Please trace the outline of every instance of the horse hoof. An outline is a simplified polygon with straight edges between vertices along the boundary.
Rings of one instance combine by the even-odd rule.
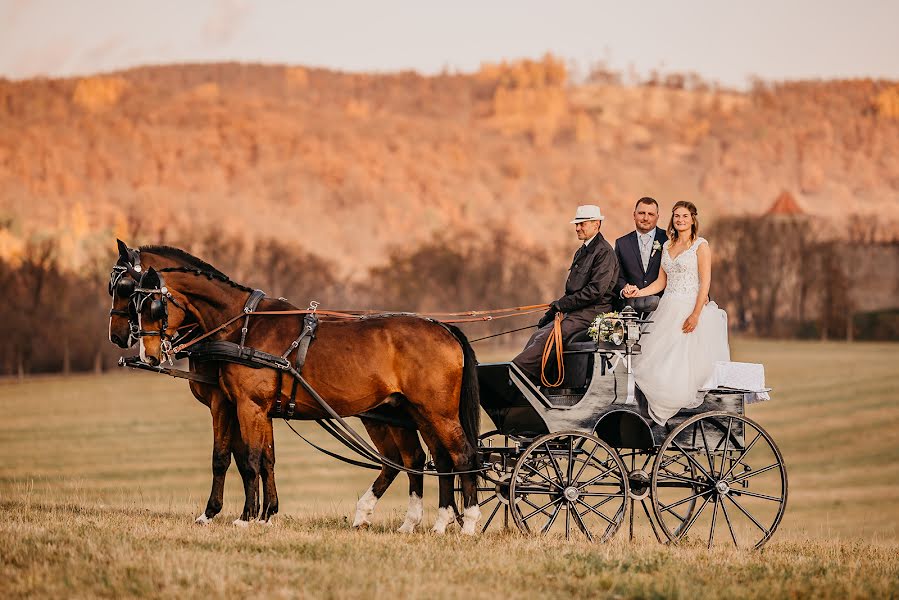
[[[362,522],[354,523],[352,527],[358,530],[367,530],[370,528],[371,524],[370,522],[364,521]]]
[[[212,520],[211,518],[208,518],[204,515],[206,514],[202,514],[196,518],[195,522],[196,524],[204,526],[209,524]]]
[[[398,533],[409,534],[414,533],[415,529],[415,524],[413,523],[404,522],[397,530]]]
[[[248,528],[250,523],[251,522],[240,519],[236,519],[238,520],[233,521],[231,525],[242,528]]]

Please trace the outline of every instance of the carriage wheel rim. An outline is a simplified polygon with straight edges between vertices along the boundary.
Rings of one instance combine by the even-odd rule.
[[[756,422],[746,416],[720,411],[697,415],[683,422],[668,435],[660,448],[653,468],[652,483],[653,511],[662,530],[672,543],[677,543],[696,527],[695,533],[701,530],[709,548],[715,544],[717,531],[718,541],[742,547],[737,537],[749,537],[754,549],[761,548],[773,535],[782,520],[788,497],[788,484],[786,468],[782,454],[770,434]],[[667,451],[682,456],[693,473],[688,477],[662,473],[661,478],[666,478],[667,487],[689,488],[690,494],[685,498],[664,505],[659,493],[661,459]],[[706,422],[725,435],[709,452],[708,444],[688,452],[676,439],[692,425],[692,436],[704,440],[711,429],[706,429]],[[762,493],[747,490],[753,477],[771,471],[780,477],[772,486],[779,495]],[[760,443],[766,446],[774,462],[755,468],[745,463],[754,447]],[[777,503],[773,518],[763,517],[761,522],[746,506],[747,500]],[[684,505],[688,500],[692,508],[684,519],[677,513],[672,513],[681,523],[672,531],[664,515],[678,505]],[[737,536],[734,530],[735,519],[740,519],[752,531],[764,534]],[[740,445],[732,427],[738,423],[743,425],[743,441]],[[709,510],[711,524],[698,525],[701,514]],[[683,467],[686,463],[675,460],[667,465],[676,463]],[[728,455],[729,450],[737,455],[735,460]]]
[[[626,519],[628,509],[627,470],[616,450],[595,435],[577,431],[546,434],[536,439],[518,458],[510,487],[510,497],[514,499],[510,508],[515,523],[521,532],[527,534],[545,533],[553,530],[553,526],[564,522],[565,536],[580,535],[591,541],[605,542],[615,534]],[[602,532],[590,526],[598,516],[601,520],[596,523],[604,526]],[[607,514],[602,510],[605,504],[611,505],[605,509],[614,512]],[[595,456],[601,452],[602,462]]]

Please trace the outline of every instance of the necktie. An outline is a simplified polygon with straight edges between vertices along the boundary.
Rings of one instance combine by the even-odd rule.
[[[645,272],[648,268],[650,256],[649,236],[640,236],[641,257],[644,270]]]

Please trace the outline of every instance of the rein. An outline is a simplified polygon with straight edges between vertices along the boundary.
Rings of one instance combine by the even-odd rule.
[[[549,387],[557,387],[561,385],[564,379],[564,368],[561,324],[564,317],[564,313],[556,313],[552,330],[547,338],[542,357],[541,370],[541,381],[544,386]],[[546,367],[555,348],[555,353],[557,369],[557,380],[551,383],[547,378],[545,373]]]

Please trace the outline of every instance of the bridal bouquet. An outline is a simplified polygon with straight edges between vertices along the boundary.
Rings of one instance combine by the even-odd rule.
[[[609,342],[615,345],[620,345],[624,338],[624,328],[618,312],[613,311],[598,315],[591,324],[588,329],[588,336],[595,342]]]

